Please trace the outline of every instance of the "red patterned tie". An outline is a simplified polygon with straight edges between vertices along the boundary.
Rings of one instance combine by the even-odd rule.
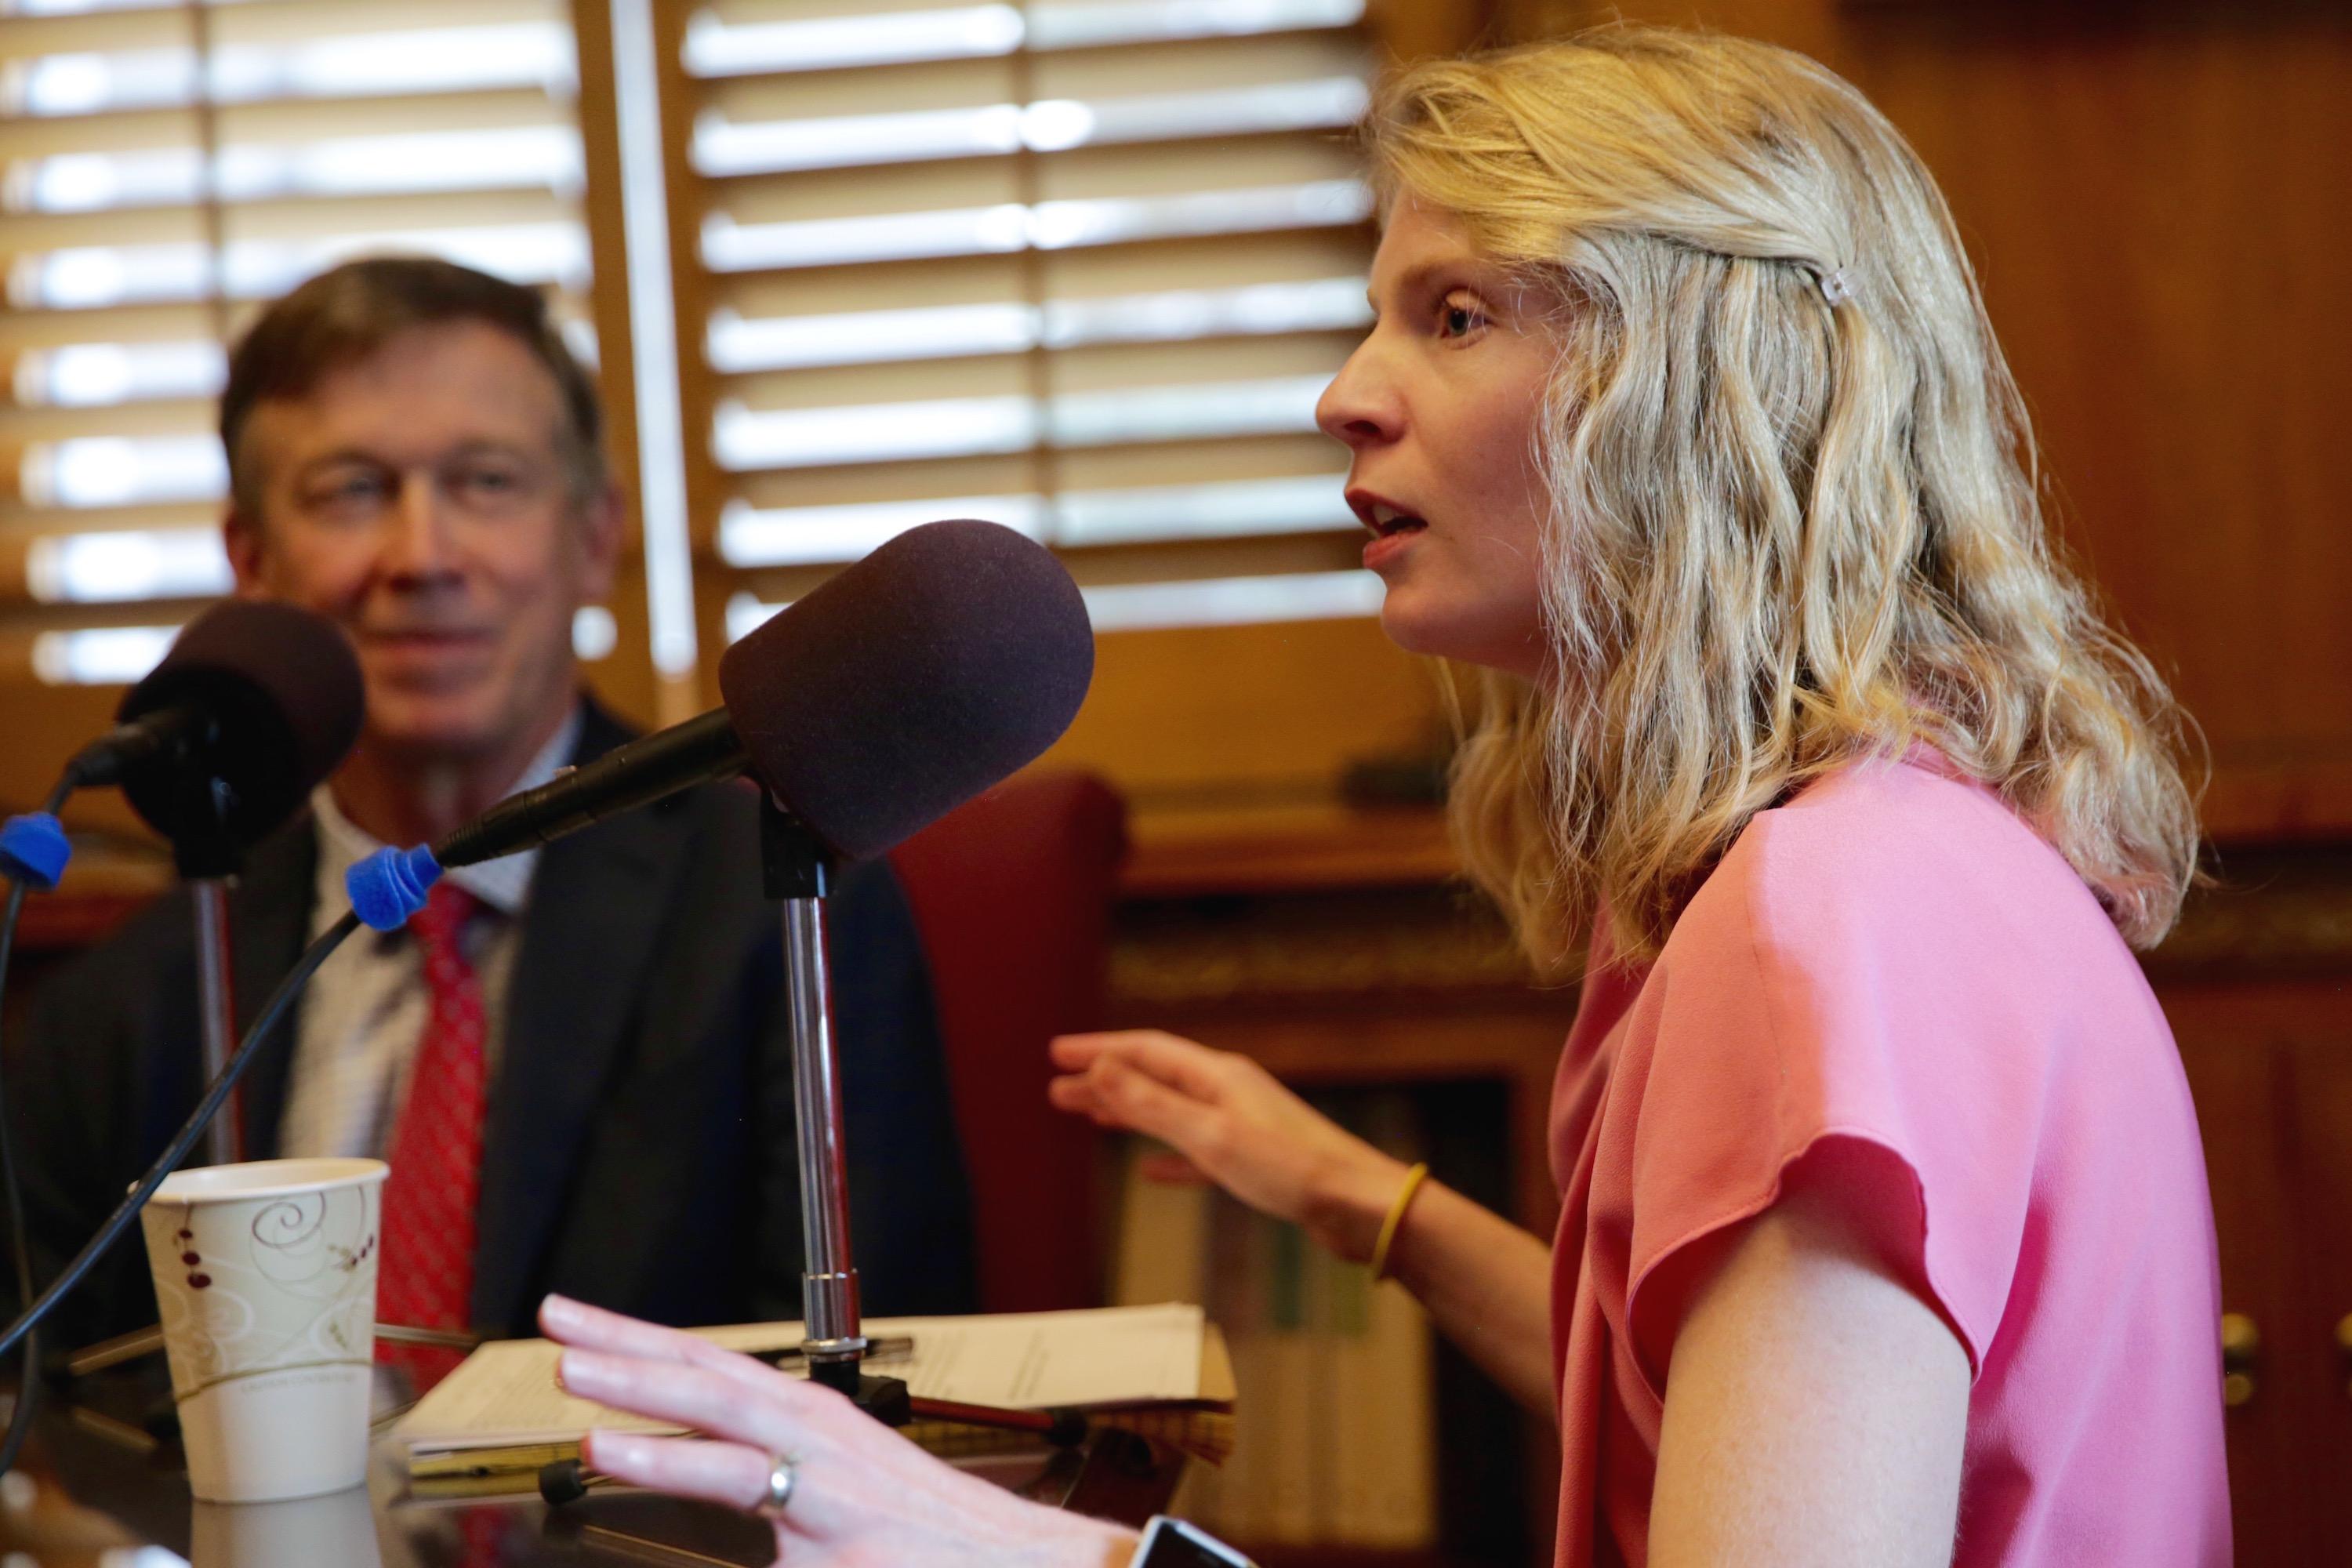
[[[422,962],[428,1005],[425,1028],[386,1155],[392,1170],[384,1189],[377,1316],[383,1321],[420,1327],[462,1329],[468,1326],[486,1076],[484,1005],[478,980],[463,950],[460,935],[478,900],[445,880],[432,889],[425,905],[410,922]],[[462,1360],[458,1353],[385,1345],[379,1342],[379,1357],[410,1368],[421,1394]]]

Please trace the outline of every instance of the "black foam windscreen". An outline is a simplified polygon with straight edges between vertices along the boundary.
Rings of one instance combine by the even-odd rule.
[[[197,793],[181,767],[135,769],[123,781],[124,795],[150,825],[175,841],[187,833],[224,832],[236,843],[251,845],[284,821],[346,755],[357,736],[364,712],[364,687],[355,654],[339,627],[311,612],[276,603],[232,598],[214,605],[187,625],[154,670],[128,691],[116,717],[124,723],[168,710],[200,711],[210,728],[196,765],[209,774]]]
[[[730,648],[719,662],[719,687],[755,775],[781,804],[836,853],[857,859],[881,853],[1031,762],[1065,731],[1086,696],[1093,671],[1093,634],[1079,590],[1050,552],[1007,527],[967,519],[925,524],[898,535],[770,619]]]

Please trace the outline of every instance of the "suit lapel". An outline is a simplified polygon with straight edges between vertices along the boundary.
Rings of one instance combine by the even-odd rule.
[[[473,1312],[476,1322],[496,1325],[527,1322],[532,1304],[523,1300],[549,1244],[588,1141],[590,1122],[631,1028],[643,978],[652,963],[662,919],[685,856],[690,814],[656,805],[607,821],[545,847],[534,873],[507,1003],[501,1053],[487,1111],[478,1215]],[[625,737],[592,706],[578,760],[589,760]]]
[[[254,849],[230,901],[235,1016],[240,1040],[251,1026],[269,995],[299,959],[311,916],[317,836],[307,810]],[[271,1033],[254,1047],[262,1053],[240,1085],[246,1152],[250,1160],[275,1158],[280,1145],[280,1126],[289,1084],[298,1007],[289,1005]]]

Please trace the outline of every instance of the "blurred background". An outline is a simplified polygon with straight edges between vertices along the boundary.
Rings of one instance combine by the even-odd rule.
[[[1108,957],[1111,1012],[1255,1053],[1384,1140],[1538,1229],[1550,1223],[1543,1103],[1574,996],[1524,973],[1495,920],[1456,891],[1437,805],[1450,731],[1433,672],[1387,646],[1314,398],[1367,321],[1362,283],[1375,233],[1349,132],[1383,62],[1566,32],[1612,16],[1713,26],[1805,49],[1856,81],[1914,142],[1954,205],[2036,427],[2065,542],[2203,726],[2217,882],[2150,964],[2198,1090],[2221,1226],[2240,1559],[2252,1564],[2340,1562],[2352,1516],[2352,542],[2342,479],[2352,376],[2352,19],[2341,3],[1800,0],[1590,6],[1556,0],[0,0],[0,807],[26,810],[185,619],[228,582],[216,529],[226,473],[211,423],[226,349],[261,302],[353,254],[430,251],[547,289],[601,384],[635,529],[619,592],[575,628],[595,689],[637,723],[671,723],[717,702],[716,661],[730,638],[901,528],[943,515],[995,518],[1053,545],[1085,587],[1099,636],[1094,694],[1049,763],[1094,771],[1126,797],[1131,843]],[[1204,1294],[1232,1330],[1244,1392],[1242,1458],[1191,1502],[1276,1563],[1548,1562],[1551,1453],[1404,1310],[1202,1197],[1123,1184],[1104,1247],[1114,1295]],[[104,795],[76,803],[84,851],[66,891],[26,917],[35,967],[106,931],[169,875],[130,816]]]

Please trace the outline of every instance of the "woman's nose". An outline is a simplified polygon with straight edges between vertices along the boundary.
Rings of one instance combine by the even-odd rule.
[[[1352,353],[1318,399],[1316,412],[1318,426],[1324,433],[1354,448],[1396,438],[1402,427],[1402,405],[1369,339]]]

